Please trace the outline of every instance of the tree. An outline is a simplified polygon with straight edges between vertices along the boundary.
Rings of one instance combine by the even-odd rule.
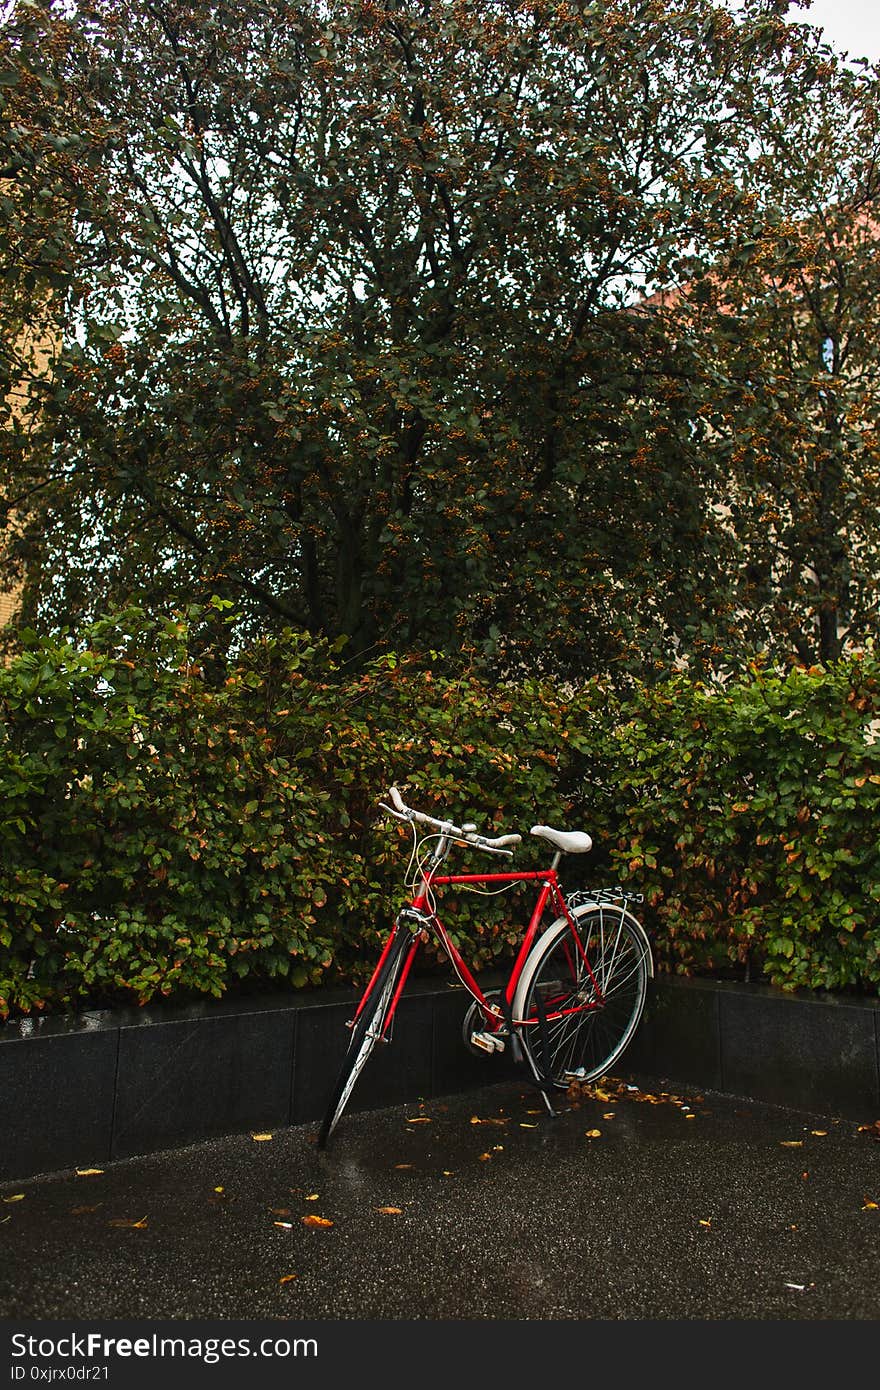
[[[878,633],[880,502],[880,256],[880,110],[876,70],[834,63],[818,52],[814,81],[791,85],[763,124],[741,197],[744,215],[734,236],[727,225],[714,226],[715,255],[664,311],[702,365],[702,385],[694,378],[694,410],[707,425],[712,455],[721,466],[717,499],[735,544],[737,583],[731,597],[743,647],[811,665],[836,660],[847,645],[862,645]]]
[[[814,38],[756,0],[738,18],[704,0],[614,0],[605,4],[338,0],[333,3],[84,0],[56,9],[20,5],[4,36],[5,160],[20,186],[12,257],[42,243],[72,327],[24,449],[7,444],[7,501],[31,511],[14,560],[27,571],[30,603],[50,622],[75,622],[134,593],[149,605],[218,594],[236,599],[254,626],[294,626],[348,639],[355,654],[380,644],[477,649],[497,663],[547,663],[566,674],[713,652],[732,632],[731,558],[739,543],[712,508],[718,480],[706,441],[719,424],[705,413],[705,343],[632,306],[649,290],[718,256],[720,225],[735,244],[756,215],[741,196],[767,116],[798,83],[827,83]]]

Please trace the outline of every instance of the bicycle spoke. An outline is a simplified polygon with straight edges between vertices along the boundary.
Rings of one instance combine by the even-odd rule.
[[[594,1078],[602,1074],[626,1046],[640,1019],[645,997],[647,963],[644,945],[625,913],[600,907],[581,912],[577,923],[581,949],[572,949],[571,929],[565,925],[539,942],[531,968],[527,965],[522,977],[529,980],[519,1008],[524,1042],[541,1074],[550,1075],[557,1086],[565,1086],[572,1075]]]

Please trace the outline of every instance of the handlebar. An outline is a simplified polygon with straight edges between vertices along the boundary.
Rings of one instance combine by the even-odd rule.
[[[399,820],[423,824],[448,837],[463,841],[475,847],[492,853],[509,855],[513,852],[504,846],[520,844],[522,837],[518,834],[509,834],[494,838],[489,838],[477,834],[474,828],[468,826],[460,827],[449,821],[442,821],[406,806],[396,786],[389,788],[388,796],[393,805],[387,805],[383,802],[378,803],[382,809]]]

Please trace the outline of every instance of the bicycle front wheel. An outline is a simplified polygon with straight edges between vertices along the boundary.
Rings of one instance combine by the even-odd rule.
[[[349,1100],[357,1080],[372,1052],[383,1033],[404,965],[410,952],[415,949],[415,940],[409,932],[403,932],[393,944],[353,1026],[351,1038],[318,1135],[317,1148],[324,1148],[335,1129]]]
[[[621,907],[584,904],[572,912],[577,926],[577,939],[565,918],[558,919],[537,942],[525,964],[512,1006],[521,1039],[537,1074],[564,1090],[574,1081],[593,1081],[608,1071],[632,1039],[643,1013],[650,970],[650,948],[640,923]]]

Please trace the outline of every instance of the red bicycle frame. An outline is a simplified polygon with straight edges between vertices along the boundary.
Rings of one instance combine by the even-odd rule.
[[[382,1034],[386,1037],[408,977],[422,932],[431,927],[435,930],[460,979],[483,1010],[487,1020],[500,1024],[504,1017],[488,1000],[430,904],[429,888],[465,884],[509,884],[521,882],[539,882],[542,886],[504,992],[508,1015],[511,1009],[521,974],[539,930],[542,917],[550,900],[568,922],[576,949],[586,969],[595,992],[593,1002],[581,1006],[582,1010],[602,1008],[603,998],[561,890],[555,868],[540,871],[482,874],[422,875],[421,889],[401,913],[386,941],[377,965],[358,1006],[353,1022],[357,1019],[385,962],[400,929],[401,919],[409,919],[414,923],[412,940],[394,995],[387,1012]]]

